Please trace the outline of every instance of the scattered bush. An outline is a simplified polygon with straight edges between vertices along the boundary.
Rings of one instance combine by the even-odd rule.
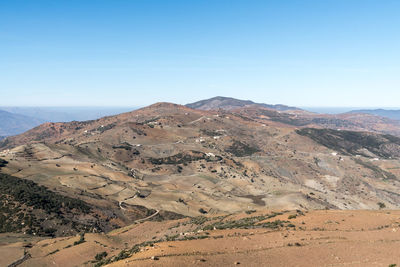
[[[105,252],[103,252],[96,254],[95,259],[97,261],[99,261],[106,257],[107,257],[108,253],[104,251]]]
[[[208,212],[202,208],[201,209],[200,207],[199,212],[203,214],[207,214]]]
[[[5,159],[0,159],[0,168],[3,167],[7,166],[5,165],[8,164],[8,161],[4,160]]]
[[[228,147],[225,151],[226,152],[230,153],[238,157],[250,156],[251,155],[255,153],[260,151],[257,147],[253,147],[247,144],[237,140],[235,140],[232,145]]]
[[[74,242],[74,246],[81,244],[85,242],[86,242],[84,237],[84,233],[83,233],[81,234],[80,235],[80,239],[79,240]]]

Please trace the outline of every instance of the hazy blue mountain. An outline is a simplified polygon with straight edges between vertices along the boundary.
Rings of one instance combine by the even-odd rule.
[[[16,114],[38,118],[44,121],[49,122],[59,122],[80,121],[97,119],[106,116],[114,115],[122,113],[131,111],[138,108],[134,107],[0,107],[0,109]]]
[[[396,120],[400,120],[400,110],[396,110],[378,109],[365,109],[361,110],[352,110],[351,113],[364,113],[381,116],[381,117],[385,117]]]
[[[339,114],[353,111],[359,109],[358,107],[300,107],[304,110],[316,113],[323,114]]]
[[[11,113],[3,110],[0,110],[0,136],[4,137],[5,136],[14,135],[22,133],[41,124],[46,121],[40,119],[31,117],[18,114]]]
[[[22,133],[45,122],[58,122],[81,121],[97,119],[106,116],[114,115],[134,110],[134,107],[0,107],[0,140],[6,136],[14,135]]]

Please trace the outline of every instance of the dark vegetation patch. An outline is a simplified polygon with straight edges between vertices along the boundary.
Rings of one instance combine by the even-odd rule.
[[[79,146],[74,146],[74,147],[78,153],[74,153],[70,156],[74,157],[80,154],[87,156],[89,158],[97,158],[98,156],[92,150],[87,147],[83,147],[78,145]]]
[[[311,121],[311,122],[316,124],[323,125],[338,127],[353,127],[358,125],[354,123],[349,121],[335,118],[313,118]]]
[[[284,213],[274,213],[267,215],[263,215],[251,217],[247,217],[236,220],[222,220],[206,224],[200,228],[204,231],[216,229],[220,230],[227,229],[250,229],[263,228],[278,229],[276,228],[287,226],[288,221],[274,220],[276,221],[262,222],[263,221],[275,217],[278,215],[282,215]]]
[[[5,174],[0,174],[0,190],[2,194],[6,194],[12,196],[17,201],[23,202],[23,203],[36,209],[41,209],[49,213],[54,212],[59,212],[61,208],[70,211],[75,210],[87,213],[90,211],[90,207],[84,202],[80,200],[67,197],[60,195],[49,190],[46,187],[37,185],[35,182],[29,180],[18,178]]]
[[[255,153],[261,151],[257,147],[251,146],[243,142],[236,140],[234,140],[233,144],[224,150],[227,152],[239,157],[249,156]]]
[[[2,159],[0,159],[0,168],[3,167],[5,167],[8,163],[6,160]]]
[[[151,163],[156,165],[167,164],[175,165],[176,164],[185,164],[200,160],[206,160],[210,158],[205,154],[205,153],[197,151],[188,151],[180,153],[179,153],[172,156],[161,158],[150,158],[148,159]],[[218,157],[214,157],[217,158],[214,160],[219,160],[222,158]]]
[[[80,232],[96,230],[101,232],[103,224],[107,224],[99,218],[98,214],[93,211],[93,208],[81,200],[63,196],[47,189],[46,187],[39,185],[32,181],[15,177],[5,174],[0,174],[0,232],[24,232],[28,234],[34,234],[42,236],[59,236],[75,234]]]
[[[366,149],[378,156],[383,158],[398,157],[400,156],[400,138],[390,135],[384,135],[362,132],[327,129],[303,128],[305,129],[296,130],[296,133],[300,135],[309,137],[316,142],[329,148],[347,155],[352,155],[363,154],[362,149]]]
[[[311,123],[311,120],[304,118],[293,118],[292,115],[285,113],[280,113],[276,111],[272,110],[261,109],[254,111],[257,117],[261,116],[265,116],[269,117],[270,120],[287,124],[295,126],[303,126],[307,125]]]
[[[81,129],[85,126],[89,125],[99,120],[88,120],[86,121],[71,121],[71,122],[67,124],[70,128],[72,128],[76,130],[80,130]]]
[[[102,133],[111,129],[115,127],[117,125],[114,123],[109,124],[104,126],[99,126],[96,130],[100,132],[101,133]]]
[[[266,228],[272,228],[274,229],[278,227],[286,226],[287,221],[282,221],[278,220],[274,222],[267,222],[263,223],[262,221],[273,218],[277,216],[285,213],[285,211],[281,212],[274,212],[270,214],[261,215],[259,216],[247,217],[236,220],[225,220],[231,215],[227,215],[215,217],[211,217],[199,216],[191,218],[190,222],[183,224],[190,224],[197,225],[195,232],[199,230],[208,231],[206,230],[221,229],[243,229]],[[256,211],[250,211],[248,215]]]
[[[57,249],[55,250],[50,252],[46,255],[52,255],[60,251],[61,250]]]
[[[127,143],[122,143],[124,144],[117,145],[113,145],[112,148],[115,149],[121,149],[130,150],[132,147],[133,146]]]
[[[271,117],[270,118],[272,121],[279,122],[290,125],[297,126],[303,126],[307,125],[311,123],[311,121],[303,118],[293,118],[291,117],[287,114],[279,114],[279,115]]]
[[[137,205],[129,205],[123,202],[123,206],[127,209],[129,213],[129,217],[133,220],[136,220],[148,217],[156,213],[156,210],[152,209],[149,209],[143,206]],[[168,211],[160,210],[158,214],[148,220],[152,221],[156,221],[173,220],[185,218],[186,216],[172,212]]]
[[[346,120],[335,118],[326,118],[322,117],[318,118],[310,118],[294,117],[293,115],[286,113],[282,113],[271,110],[260,109],[258,110],[252,112],[254,112],[253,116],[259,117],[260,116],[267,116],[270,120],[294,126],[299,126],[297,127],[306,126],[312,124],[316,124],[324,126],[335,127],[346,127],[357,126],[357,124]]]
[[[383,202],[379,202],[377,203],[379,208],[379,209],[383,209],[387,207],[386,206]]]
[[[80,235],[80,239],[74,242],[73,245],[75,246],[83,243],[86,242],[84,235],[84,233],[81,233]]]
[[[223,135],[222,133],[214,130],[202,129],[200,130],[202,134],[209,136],[219,136]]]
[[[36,134],[36,136],[32,139],[35,141],[40,141],[44,139],[50,138],[57,134],[58,132],[53,128],[49,128],[45,129]]]
[[[121,251],[120,252],[120,253],[114,256],[108,258],[104,258],[107,256],[105,256],[100,259],[95,258],[95,261],[93,261],[95,267],[99,267],[102,266],[131,257],[132,255],[137,253],[140,252],[141,248],[143,248],[148,246],[152,246],[156,243],[164,241],[162,240],[156,240],[152,241],[148,241],[140,243],[135,245],[130,249],[125,249]]]
[[[257,121],[253,119],[243,115],[244,114],[234,113],[233,113],[234,115],[240,118],[245,121],[253,122],[257,122]]]
[[[158,215],[154,216],[156,217],[151,218],[151,220],[159,221],[170,220],[175,220],[185,218],[186,216],[179,214],[174,212],[161,210]]]
[[[142,125],[150,123],[155,122],[161,118],[159,117],[153,117],[155,118],[148,119],[142,122],[137,123],[140,124]]]
[[[263,199],[265,196],[266,195],[244,195],[246,196],[242,196],[240,197],[248,198],[252,200],[254,204],[262,206],[265,206],[266,203],[265,202]]]
[[[207,214],[208,212],[202,208],[200,208],[199,211],[201,214]]]
[[[96,254],[95,259],[96,261],[100,261],[106,257],[107,257],[108,253],[104,251],[105,252],[103,252]]]
[[[395,175],[389,172],[384,170],[377,166],[372,163],[361,160],[356,158],[355,161],[358,164],[373,171],[377,179],[378,178],[382,178],[385,180],[391,180],[389,179],[395,180],[397,179]]]
[[[247,214],[251,214],[256,212],[256,210],[248,210],[244,212]]]
[[[124,142],[118,145],[113,145],[112,148],[115,149],[123,149],[128,151],[132,149],[133,146],[130,144],[126,142]]]
[[[140,136],[142,135],[146,136],[147,135],[145,131],[139,128],[142,127],[143,127],[141,123],[129,123],[128,125],[131,130],[135,133]]]

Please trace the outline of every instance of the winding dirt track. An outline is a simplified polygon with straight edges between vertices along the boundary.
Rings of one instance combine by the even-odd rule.
[[[140,219],[134,221],[133,223],[139,223],[147,220],[157,215],[158,213],[159,215],[160,210],[155,210],[157,211],[153,214],[147,217]],[[119,201],[119,206],[122,210],[135,212],[135,210],[131,210],[127,209],[122,206],[123,202],[124,201]],[[135,195],[134,199],[136,197]]]
[[[153,214],[145,218],[136,220],[136,221],[133,222],[135,223],[139,223],[147,220],[157,215],[157,213],[158,215],[160,211],[159,210],[155,210],[157,211]]]

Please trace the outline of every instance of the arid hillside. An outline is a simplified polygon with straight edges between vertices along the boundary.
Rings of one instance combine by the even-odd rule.
[[[317,263],[317,254],[332,249],[331,264],[357,262],[370,264],[364,256],[370,253],[377,255],[371,245],[386,240],[385,263],[397,260],[390,252],[396,242],[397,217],[378,210],[391,210],[400,208],[400,160],[400,138],[396,136],[400,127],[390,120],[370,115],[352,114],[335,116],[314,114],[300,110],[281,111],[254,105],[230,109],[200,110],[169,103],[158,103],[142,109],[91,121],[63,123],[46,123],[23,134],[1,140],[0,164],[2,223],[3,240],[0,250],[16,252],[3,260],[9,263],[20,260],[26,266],[43,266],[52,262],[63,263],[75,255],[74,260],[63,266],[118,264],[162,265],[166,266],[178,264],[230,265],[236,262],[250,266],[261,264],[296,265],[296,257],[309,252],[309,260],[300,261],[298,266],[322,266]],[[359,254],[349,255],[348,251],[357,241],[363,244]],[[376,223],[369,224],[364,220],[369,216],[378,216]],[[334,211],[317,211],[304,215],[310,210],[338,210]],[[351,210],[377,210],[355,212]]]
[[[300,211],[278,211],[264,210],[261,212],[249,211],[245,213],[213,216],[204,216],[159,222],[140,222],[105,234],[89,233],[74,236],[49,239],[16,234],[0,234],[0,254],[8,256],[0,258],[0,265],[5,266],[17,262],[26,267],[45,266],[190,266],[310,266],[395,266],[400,263],[398,248],[400,240],[400,211]]]
[[[1,171],[18,178],[28,179],[57,193],[110,209],[116,217],[129,223],[129,211],[136,206],[188,216],[210,213],[237,212],[253,209],[273,208],[342,209],[377,209],[382,205],[391,208],[400,207],[398,192],[400,163],[400,138],[379,132],[378,128],[366,133],[381,122],[390,123],[383,119],[373,126],[357,118],[357,128],[352,123],[353,117],[324,121],[312,120],[301,111],[284,113],[261,107],[246,107],[229,111],[223,110],[213,111],[196,110],[183,106],[166,103],[159,103],[139,110],[93,121],[62,123],[47,123],[23,134],[2,140],[0,144],[3,150],[1,157],[9,163]],[[335,129],[335,124],[340,124],[342,129]],[[371,115],[366,115],[367,122]]]

